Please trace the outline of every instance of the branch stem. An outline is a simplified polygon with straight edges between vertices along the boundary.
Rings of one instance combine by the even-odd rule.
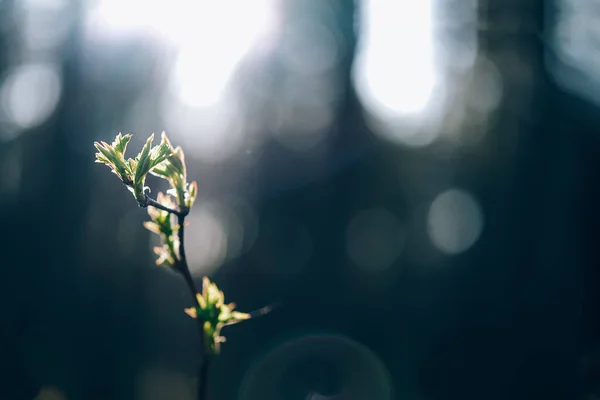
[[[151,206],[170,213],[176,216],[178,222],[179,256],[175,265],[175,270],[181,273],[193,298],[195,308],[200,309],[200,305],[196,295],[198,291],[188,266],[184,243],[184,226],[185,218],[190,210],[172,209],[167,207],[146,195],[145,200],[145,206]],[[207,380],[209,367],[210,363],[209,354],[205,351],[206,341],[204,326],[205,321],[198,315],[195,319],[197,323],[199,332],[200,360],[198,372],[197,400],[207,400]]]
[[[145,202],[144,207],[150,206],[170,213],[177,216],[179,219],[180,215],[185,217],[185,215],[182,211],[169,208],[161,204],[147,195],[145,197]]]
[[[184,243],[184,223],[186,214],[179,212],[177,216],[179,228],[178,230],[179,244],[179,257],[177,269],[182,274],[191,293],[196,308],[200,310],[200,305],[196,296],[198,291],[194,282],[188,266]],[[204,326],[204,320],[198,315],[196,319],[199,331],[200,351],[201,360],[199,365],[198,376],[197,400],[206,400],[207,392],[207,381],[209,362],[208,355],[205,350],[206,340]]]

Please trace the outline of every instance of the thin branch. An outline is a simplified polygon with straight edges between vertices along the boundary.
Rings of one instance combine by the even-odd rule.
[[[147,195],[145,195],[145,202],[142,206],[146,207],[151,206],[177,216],[178,223],[179,255],[175,265],[175,270],[181,273],[192,295],[194,303],[196,309],[201,309],[200,304],[196,296],[198,292],[192,276],[188,266],[184,243],[185,219],[189,212],[189,209],[172,209],[161,204]],[[198,377],[197,400],[207,400],[207,380],[210,363],[210,355],[205,351],[206,341],[206,336],[204,328],[205,321],[198,315],[195,319],[198,325],[200,346],[200,356],[201,358],[198,371]],[[251,319],[265,315],[281,306],[279,302],[261,308],[249,313]],[[226,326],[235,324],[244,320],[241,320],[224,325]]]
[[[189,214],[189,209],[177,210],[169,208],[161,204],[147,195],[145,195],[145,202],[144,206],[151,206],[173,214],[177,217],[179,227],[178,231],[179,247],[179,257],[176,262],[175,266],[175,270],[181,273],[192,295],[195,307],[199,309],[201,308],[198,300],[195,294],[199,293],[194,282],[188,266],[184,243],[184,227],[185,217]],[[198,377],[197,400],[206,400],[207,392],[207,379],[210,360],[205,348],[206,342],[204,326],[205,321],[198,315],[195,319],[198,325],[200,346],[200,361],[198,373]]]
[[[186,214],[182,211],[169,208],[161,204],[147,195],[145,195],[145,204],[143,204],[144,207],[151,206],[158,209],[165,211],[177,216],[179,218],[180,216],[184,216],[184,218]]]
[[[210,364],[210,357],[205,351],[199,367],[198,375],[197,400],[207,400],[208,387],[207,383],[208,379],[208,372]]]
[[[266,315],[275,310],[281,307],[281,302],[279,301],[274,303],[260,308],[253,311],[249,313],[249,319],[235,320],[224,324],[223,327],[234,325],[243,322],[259,317]]]
[[[179,245],[179,259],[177,265],[177,269],[183,276],[190,291],[191,291],[196,308],[200,310],[200,305],[196,295],[198,291],[191,275],[187,261],[184,243],[184,227],[185,213],[177,213],[178,223],[179,227],[178,231]],[[207,393],[207,379],[209,363],[208,355],[205,350],[205,346],[206,342],[204,326],[205,321],[198,315],[196,319],[199,331],[200,349],[201,358],[198,373],[198,377],[197,400],[205,400]]]
[[[271,304],[260,308],[249,313],[250,317],[250,318],[254,318],[266,315],[275,310],[281,307],[281,301],[277,301],[277,302]]]

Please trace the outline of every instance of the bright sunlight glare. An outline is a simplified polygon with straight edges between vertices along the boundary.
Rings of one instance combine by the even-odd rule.
[[[257,0],[252,2],[241,0],[224,0],[220,1],[200,0],[99,0],[94,8],[90,11],[93,19],[105,29],[124,32],[131,31],[142,31],[148,33],[153,33],[176,44],[189,39],[196,39],[207,34],[214,42],[218,42],[222,47],[231,44],[228,35],[237,37],[235,48],[246,46],[267,31],[272,25],[273,13],[274,9],[272,0]]]
[[[239,61],[258,43],[264,44],[275,25],[273,0],[224,0],[218,1],[204,0],[100,0],[95,8],[90,11],[92,20],[96,29],[105,34],[112,33],[124,34],[134,32],[145,34],[174,46],[178,51],[170,82],[170,91],[183,105],[193,107],[205,107],[216,104],[223,95]]]
[[[194,28],[194,33],[183,39],[171,80],[171,89],[175,95],[184,105],[192,107],[205,107],[217,103],[222,97],[238,63],[259,40],[264,39],[273,27],[273,8],[270,0],[249,2],[241,0],[216,1],[201,2],[204,8],[198,12],[202,17],[189,22]]]
[[[377,116],[384,119],[395,118],[397,115],[419,113],[427,106],[436,82],[433,59],[432,7],[431,0],[412,1],[408,0],[385,1],[379,0],[365,0],[362,21],[364,26],[354,76],[359,95],[364,104]]]

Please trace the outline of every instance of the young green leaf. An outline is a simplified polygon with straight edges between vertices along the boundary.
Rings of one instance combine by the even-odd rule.
[[[198,191],[197,182],[193,181],[188,187],[186,201],[186,205],[188,209],[191,209],[196,199]]]
[[[127,145],[132,138],[132,134],[126,134],[124,137],[120,132],[116,137],[112,144],[112,146],[118,154],[119,153],[123,157],[127,147]]]
[[[220,335],[221,330],[224,326],[236,323],[250,318],[250,314],[233,311],[235,307],[235,303],[224,304],[224,295],[222,291],[218,289],[217,285],[213,283],[206,277],[204,277],[202,294],[198,293],[196,296],[200,308],[186,308],[184,311],[193,318],[200,318],[204,321],[205,341],[205,350],[211,354],[218,354],[220,349],[220,343],[225,342],[225,337]]]
[[[157,261],[157,265],[167,265],[174,266],[178,257],[179,245],[179,238],[175,235],[180,226],[173,223],[171,213],[154,207],[148,207],[148,213],[152,221],[147,221],[143,224],[145,228],[161,237],[162,247],[155,247],[154,251],[159,257]],[[176,206],[171,197],[159,192],[157,198],[157,202],[162,205],[171,209]]]
[[[166,243],[162,246],[155,246],[153,249],[156,255],[158,255],[158,259],[156,261],[156,265],[163,266],[161,265],[173,266],[175,263],[174,255],[171,251],[170,247]]]
[[[145,179],[147,174],[150,169],[150,153],[152,144],[154,137],[153,133],[147,140],[141,151],[136,158],[137,163],[136,168],[134,174],[134,180],[133,184],[134,194],[139,203],[142,204],[145,202],[146,187],[145,186]]]
[[[132,175],[132,171],[129,165],[125,160],[124,155],[127,145],[131,138],[132,134],[123,135],[119,133],[111,144],[104,142],[94,142],[94,146],[99,151],[96,154],[96,162],[104,164],[110,167],[112,172],[116,174],[126,185],[131,185],[133,180]]]
[[[137,167],[137,163],[135,159],[129,158],[127,161],[127,162],[129,166],[130,171],[135,171]]]
[[[172,155],[172,149],[164,134],[161,142],[158,146],[152,147],[152,143],[154,139],[154,134],[152,134],[146,142],[138,156],[133,160],[128,160],[129,167],[133,169],[134,173],[133,184],[134,194],[140,205],[145,204],[146,191],[145,180],[148,173],[153,172],[153,169],[158,167]]]
[[[170,148],[170,155],[163,161],[155,166],[149,173],[167,180],[171,184],[171,189],[167,192],[176,197],[179,206],[181,210],[190,209],[194,199],[197,195],[197,187],[191,188],[187,182],[185,159],[183,151],[181,147],[173,148],[164,131],[162,134],[162,142]],[[190,190],[196,190],[195,194],[190,194]]]

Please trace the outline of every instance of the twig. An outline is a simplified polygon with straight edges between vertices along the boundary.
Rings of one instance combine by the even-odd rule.
[[[165,211],[177,216],[178,218],[183,215],[185,218],[185,214],[182,211],[169,208],[161,204],[147,195],[145,195],[145,203],[141,205],[144,207],[151,206],[158,209]]]
[[[248,313],[249,317],[248,319],[252,319],[266,315],[275,310],[281,307],[281,305],[282,305],[280,301],[274,303],[260,308]],[[241,322],[248,321],[245,319],[243,320],[238,320],[224,324],[223,328],[224,327],[229,326],[237,324]]]
[[[184,227],[185,217],[189,214],[189,209],[172,209],[163,205],[146,195],[144,206],[151,206],[170,213],[176,216],[178,221],[179,256],[175,265],[175,270],[181,273],[193,297],[194,303],[197,309],[201,308],[198,300],[195,294],[199,293],[194,282],[188,266],[184,243]],[[200,354],[201,358],[198,371],[198,377],[197,400],[207,400],[207,379],[211,356],[205,351],[206,341],[206,337],[204,327],[205,321],[197,314],[196,319],[199,331],[200,349]],[[250,318],[256,318],[267,314],[281,306],[280,302],[275,303],[261,308],[249,313]],[[225,325],[232,325],[242,320]]]
[[[179,247],[179,259],[176,261],[175,270],[181,273],[192,295],[196,309],[200,309],[200,305],[196,295],[198,291],[194,282],[188,266],[184,243],[184,226],[185,218],[188,214],[190,210],[177,210],[166,207],[155,200],[146,195],[144,207],[151,206],[169,212],[177,217],[179,227],[178,231]],[[205,350],[206,341],[204,327],[205,322],[198,314],[196,319],[199,331],[200,349],[200,356],[201,358],[198,371],[198,377],[197,400],[206,400],[207,392],[207,378],[210,360],[208,355]]]
[[[184,244],[184,226],[185,214],[180,213],[177,214],[179,229],[178,228],[179,246],[179,257],[177,269],[181,272],[192,294],[196,308],[200,310],[200,305],[196,296],[198,292],[188,267]],[[198,314],[196,320],[197,321],[200,337],[201,358],[198,373],[198,377],[197,400],[205,400],[207,392],[207,379],[209,363],[208,355],[205,350],[206,340],[204,326],[204,321]]]

